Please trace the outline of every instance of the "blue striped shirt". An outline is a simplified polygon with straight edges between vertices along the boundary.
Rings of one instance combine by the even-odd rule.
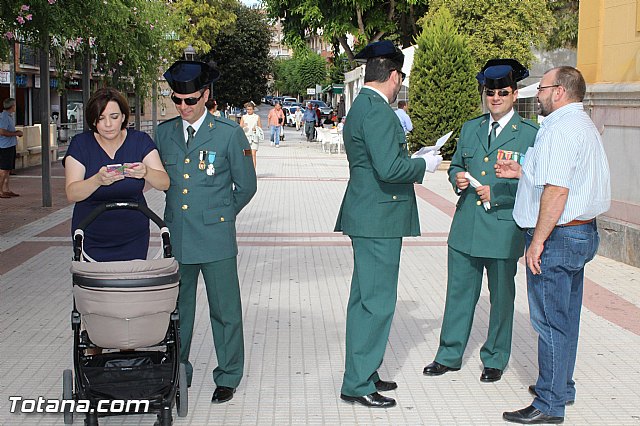
[[[541,124],[534,145],[526,152],[521,178],[519,182],[513,214],[516,223],[523,228],[535,228],[538,218],[542,193],[546,184],[568,188],[568,197],[564,210],[557,223],[559,225],[567,223],[575,219],[587,220],[607,211],[610,206],[610,176],[608,163],[599,133],[588,115],[584,112],[582,102],[577,102],[563,106],[546,117]]]

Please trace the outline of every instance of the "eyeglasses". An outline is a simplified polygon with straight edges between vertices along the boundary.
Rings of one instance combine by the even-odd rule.
[[[537,88],[538,91],[541,91],[548,88],[560,87],[562,85],[556,84],[555,85],[539,86]]]
[[[494,94],[498,94],[499,97],[505,97],[513,93],[512,91],[506,90],[499,90],[487,89],[486,88],[485,93],[487,97],[492,97],[496,95]]]
[[[173,102],[177,105],[181,105],[183,101],[186,105],[192,106],[195,105],[202,99],[203,95],[203,92],[199,97],[179,98],[172,94],[171,98]]]

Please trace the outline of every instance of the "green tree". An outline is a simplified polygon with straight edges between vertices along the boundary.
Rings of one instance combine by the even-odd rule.
[[[250,100],[258,103],[267,92],[267,85],[268,77],[272,68],[272,61],[269,56],[269,43],[271,35],[269,26],[263,14],[258,9],[237,5],[233,10],[237,18],[233,31],[226,31],[219,35],[210,53],[202,59],[206,60],[213,59],[221,73],[221,78],[213,85],[213,91],[215,98],[222,102],[238,106]]]
[[[430,15],[430,19],[417,40],[418,46],[415,52],[410,78],[409,103],[414,128],[409,139],[411,149],[416,150],[423,146],[432,146],[440,136],[454,130],[451,140],[440,150],[445,158],[450,158],[455,149],[455,143],[451,142],[458,135],[463,123],[479,113],[479,100],[475,75],[475,68],[466,37],[459,34],[452,16],[448,9],[443,7]]]
[[[326,60],[318,54],[307,49],[294,52],[294,57],[289,59],[278,60],[274,69],[274,88],[280,92],[297,96],[306,95],[306,88],[315,88],[316,85],[324,85],[328,83],[328,72]]]
[[[186,47],[190,45],[195,49],[198,54],[205,54],[210,51],[220,33],[233,30],[236,19],[235,13],[239,4],[238,0],[166,0],[169,11],[168,17],[171,26],[175,28],[177,39],[171,45],[171,50],[174,57],[181,57]]]
[[[547,0],[491,0],[430,0],[430,12],[423,18],[426,23],[432,19],[439,8],[444,6],[449,9],[456,23],[461,34],[467,35],[470,49],[474,58],[476,68],[480,69],[488,59],[497,58],[512,58],[516,59],[528,67],[534,58],[531,46],[544,46],[547,40],[547,35],[555,25],[555,18],[547,7]]]
[[[314,34],[321,34],[324,39],[343,48],[349,60],[353,62],[354,53],[347,41],[347,34],[354,36],[359,47],[369,43],[383,38],[396,40],[405,47],[410,45],[418,31],[416,21],[427,11],[428,0],[395,0],[387,2],[377,2],[369,0],[263,0],[269,15],[273,19],[281,18],[287,44],[297,49],[302,48],[309,33]]]
[[[577,46],[578,30],[579,0],[547,0],[548,6],[555,18],[556,22],[548,37],[546,46],[550,49],[561,48],[571,48],[575,49]]]

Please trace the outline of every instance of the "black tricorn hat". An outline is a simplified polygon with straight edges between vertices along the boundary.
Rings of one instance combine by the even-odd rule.
[[[515,59],[490,59],[476,76],[479,83],[489,89],[499,89],[511,86],[529,76],[529,71]]]
[[[357,62],[365,63],[370,58],[382,57],[390,59],[402,65],[404,61],[404,55],[401,50],[394,45],[390,40],[384,40],[368,44],[364,49],[357,54],[354,58]]]
[[[190,94],[198,91],[203,88],[207,87],[209,84],[218,80],[220,76],[220,72],[209,64],[198,61],[193,61],[179,60],[174,63],[163,75],[169,85],[174,92],[180,94]]]

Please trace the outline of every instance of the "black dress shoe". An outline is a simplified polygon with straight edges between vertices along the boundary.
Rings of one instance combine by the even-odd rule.
[[[228,401],[232,399],[236,389],[232,388],[223,386],[218,386],[215,390],[212,397],[212,403],[223,403]]]
[[[490,368],[484,367],[480,379],[481,382],[493,382],[498,381],[501,379],[503,372],[502,370],[493,368]]]
[[[537,391],[536,390],[535,385],[530,385],[528,388],[529,393],[535,397],[538,397]],[[568,406],[573,405],[575,401],[573,400],[567,400],[566,402],[565,400],[565,405]]]
[[[558,417],[545,414],[533,406],[532,405],[523,409],[512,412],[503,412],[503,419],[510,422],[524,424],[545,424],[543,423],[556,424],[563,423],[565,417]]]
[[[397,383],[392,381],[387,381],[379,380],[375,382],[376,391],[383,392],[394,390],[398,388]]]
[[[339,395],[342,400],[350,403],[358,403],[366,407],[375,408],[388,408],[392,407],[396,405],[396,401],[392,398],[386,397],[375,392],[368,395],[360,396],[359,397],[349,396],[343,394]]]
[[[454,368],[446,366],[435,361],[425,367],[423,371],[423,375],[434,376],[438,376],[443,374],[449,371],[457,371],[461,368]]]

